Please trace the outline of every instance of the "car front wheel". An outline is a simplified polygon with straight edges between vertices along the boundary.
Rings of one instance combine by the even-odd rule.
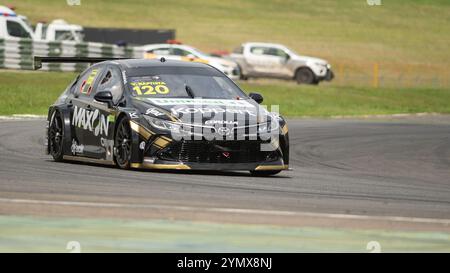
[[[316,81],[314,73],[308,68],[301,68],[299,69],[298,69],[295,76],[295,80],[296,80],[298,84],[317,84],[318,82]]]
[[[49,154],[53,157],[55,161],[62,161],[64,154],[63,148],[64,138],[64,130],[63,119],[59,111],[54,111],[52,119],[48,129],[48,136]]]
[[[130,169],[131,151],[131,129],[129,124],[129,120],[126,118],[122,118],[119,123],[116,131],[115,138],[115,145],[114,143],[115,151],[115,160],[118,166],[123,169]]]

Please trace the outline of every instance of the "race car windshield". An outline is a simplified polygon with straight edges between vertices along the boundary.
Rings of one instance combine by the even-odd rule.
[[[189,74],[162,74],[158,75],[134,77],[130,77],[128,83],[132,96],[159,98],[189,98],[196,97],[218,99],[232,99],[241,98],[246,99],[247,97],[231,80],[224,76],[197,75]]]

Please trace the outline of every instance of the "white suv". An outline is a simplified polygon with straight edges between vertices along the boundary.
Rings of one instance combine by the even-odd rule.
[[[234,80],[240,78],[240,73],[239,68],[236,62],[229,60],[211,56],[196,49],[192,47],[186,45],[172,44],[152,44],[143,46],[145,53],[144,58],[150,59],[163,57],[169,59],[189,61],[200,62],[209,64],[214,67],[221,71],[225,74],[230,78]]]
[[[258,78],[263,77],[289,79],[294,79],[300,84],[317,84],[323,80],[329,81],[333,79],[334,75],[331,69],[331,65],[326,61],[321,59],[299,55],[292,50],[280,44],[264,43],[255,43],[245,43],[233,51],[230,58],[238,63],[242,79],[246,79],[250,77]]]

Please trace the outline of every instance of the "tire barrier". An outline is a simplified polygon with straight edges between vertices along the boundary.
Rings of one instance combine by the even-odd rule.
[[[55,57],[59,56],[72,57],[109,57],[142,58],[145,52],[139,47],[120,47],[115,45],[91,42],[85,42],[79,43],[72,41],[34,41],[30,39],[24,39],[10,40],[0,39],[0,68],[8,69],[29,70],[33,70],[33,56],[48,56]],[[83,71],[87,66],[87,64],[61,64],[54,63],[50,64],[43,64],[42,70],[53,71]]]

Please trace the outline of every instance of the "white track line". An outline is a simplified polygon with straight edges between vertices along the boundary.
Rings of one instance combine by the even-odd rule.
[[[361,220],[380,221],[401,222],[450,225],[450,219],[419,218],[415,217],[385,216],[366,216],[362,215],[340,214],[322,213],[300,212],[269,210],[246,209],[224,208],[207,208],[183,206],[160,205],[156,204],[132,204],[110,203],[88,202],[66,201],[35,200],[27,199],[16,199],[0,198],[0,202],[5,203],[25,204],[48,205],[73,206],[106,208],[128,208],[163,209],[196,212],[232,213],[237,214],[252,214],[261,215],[284,216],[311,217],[350,220]]]
[[[32,120],[39,119],[43,119],[47,116],[41,115],[23,114],[13,114],[15,115],[7,116],[0,116],[0,120]]]
[[[442,114],[433,112],[423,112],[421,113],[408,113],[388,114],[384,114],[364,115],[357,115],[353,116],[349,115],[338,115],[332,116],[329,118],[335,119],[364,118],[364,119],[371,118],[397,118],[414,117],[418,117],[435,116],[444,115],[446,114]]]

